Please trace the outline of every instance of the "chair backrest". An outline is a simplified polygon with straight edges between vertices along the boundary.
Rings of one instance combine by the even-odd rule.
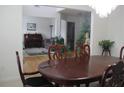
[[[119,61],[118,63],[108,66],[106,70],[104,71],[101,82],[101,86],[102,86],[105,87],[103,86],[108,87],[106,86],[111,87],[119,87],[124,86],[124,65],[123,61]]]
[[[23,72],[22,71],[20,60],[19,54],[17,50],[16,52],[17,62],[18,68],[20,75],[23,85],[23,86],[27,84],[26,83]]]
[[[84,44],[82,45],[77,45],[75,51],[75,57],[77,58],[78,57],[83,58],[81,57],[86,57],[86,56],[90,57],[90,46],[88,44]]]
[[[62,59],[64,59],[66,55],[66,49],[64,45],[56,44],[58,45],[51,45],[48,50],[48,52],[49,60]]]
[[[123,56],[124,50],[124,45],[122,48],[121,46],[120,54],[120,58],[121,60],[124,59],[124,54]]]

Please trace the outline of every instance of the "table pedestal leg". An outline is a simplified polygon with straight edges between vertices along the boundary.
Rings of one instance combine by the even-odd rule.
[[[86,83],[85,86],[88,87],[89,87],[89,83]]]
[[[75,85],[78,87],[80,87],[80,84]]]

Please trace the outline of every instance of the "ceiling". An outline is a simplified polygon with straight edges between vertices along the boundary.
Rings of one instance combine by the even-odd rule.
[[[82,15],[89,13],[91,13],[87,11],[83,11],[71,9],[66,8],[68,9],[65,9],[59,12],[63,14],[75,16]]]
[[[24,5],[23,8],[23,15],[26,16],[31,16],[38,17],[42,17],[55,18],[57,12],[58,12],[64,9],[64,8],[55,7],[49,6],[45,5],[47,6],[43,5]]]
[[[63,14],[75,16],[82,15],[86,15],[84,14],[88,15],[86,14],[91,12],[81,10],[77,10],[73,9],[65,8],[57,6],[42,5],[24,5],[23,8],[23,15],[25,16],[29,16],[42,17],[55,18],[56,17],[56,13],[59,12]]]

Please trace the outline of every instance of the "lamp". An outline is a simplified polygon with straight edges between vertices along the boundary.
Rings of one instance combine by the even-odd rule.
[[[52,31],[53,25],[50,25],[51,37],[52,39]]]
[[[92,2],[89,6],[93,8],[94,9],[95,9],[97,15],[98,13],[100,17],[106,17],[111,14],[112,11],[115,10],[115,9],[117,6],[116,2],[112,2],[112,0],[106,0],[108,1],[100,0],[92,0]],[[116,1],[117,0],[115,0],[115,1]]]

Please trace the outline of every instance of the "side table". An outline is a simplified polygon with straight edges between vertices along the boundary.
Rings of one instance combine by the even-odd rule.
[[[103,49],[102,54],[103,56],[104,54],[107,55],[111,56],[111,54],[110,49]]]

